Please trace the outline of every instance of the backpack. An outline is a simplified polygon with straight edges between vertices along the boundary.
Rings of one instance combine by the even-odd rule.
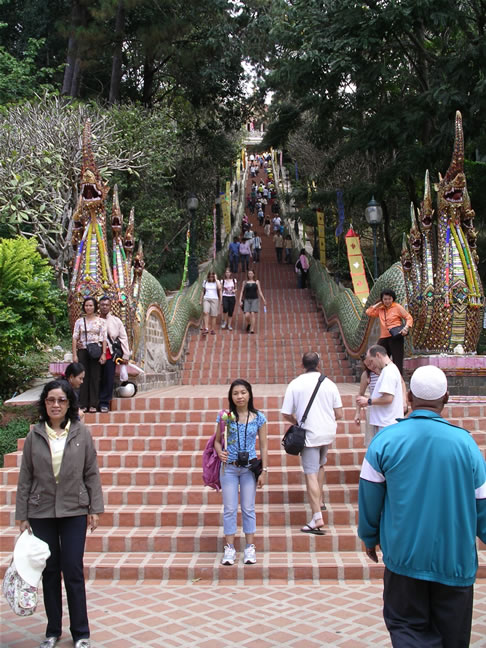
[[[214,447],[214,443],[216,438],[217,432],[214,432],[208,441],[204,450],[202,462],[203,474],[202,476],[204,485],[209,486],[217,491],[221,491],[220,474],[221,461]],[[223,432],[225,424],[221,417],[225,410],[221,410],[219,413],[220,417],[220,432]]]

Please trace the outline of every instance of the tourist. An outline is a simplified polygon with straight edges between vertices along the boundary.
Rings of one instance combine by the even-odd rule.
[[[241,272],[246,272],[248,271],[251,252],[251,248],[248,239],[241,240],[239,251],[239,255],[241,267]]]
[[[103,296],[99,302],[99,306],[100,316],[106,321],[107,339],[106,361],[102,368],[99,401],[99,408],[100,412],[105,413],[109,411],[110,404],[113,397],[113,391],[115,372],[115,361],[127,364],[131,354],[126,330],[122,320],[111,313],[112,302],[108,296]],[[121,357],[114,357],[117,351],[122,353]],[[114,345],[119,348],[114,350]]]
[[[64,580],[69,610],[70,628],[75,648],[90,648],[83,561],[87,527],[93,532],[99,524],[99,514],[104,511],[103,497],[95,447],[88,428],[78,420],[78,410],[74,393],[66,381],[51,381],[44,386],[38,405],[41,419],[27,435],[23,449],[21,466],[18,481],[15,516],[21,533],[27,529],[49,545],[50,554],[43,572],[44,605],[47,617],[46,637],[38,648],[54,648],[62,635],[62,603],[61,584]]]
[[[409,417],[383,430],[372,440],[364,458],[359,481],[359,519],[358,534],[364,543],[367,557],[378,563],[377,546],[381,547],[385,569],[384,575],[383,614],[394,648],[419,647],[467,648],[470,644],[473,603],[473,587],[478,567],[476,537],[486,544],[486,465],[478,446],[467,430],[454,426],[440,415],[448,399],[447,377],[436,365],[420,366],[412,375],[408,397],[413,410]]]
[[[225,565],[234,565],[236,558],[234,539],[237,529],[238,496],[240,499],[243,531],[245,535],[246,543],[243,560],[245,564],[256,564],[256,552],[254,542],[254,536],[256,529],[255,498],[257,485],[260,489],[265,484],[268,467],[266,417],[254,407],[252,387],[246,380],[238,379],[231,384],[228,395],[229,409],[235,420],[227,424],[227,445],[224,444],[225,433],[221,424],[221,413],[217,418],[217,429],[214,447],[222,463],[220,474],[224,508],[223,521],[225,540],[224,554],[221,563]],[[257,460],[256,445],[257,435],[259,442],[260,457],[262,464],[262,471],[257,480],[250,468],[251,461]]]
[[[270,236],[271,226],[271,222],[269,217],[267,216],[265,219],[264,230],[265,234],[267,237]]]
[[[240,304],[243,309],[245,315],[246,331],[252,334],[255,334],[255,325],[256,315],[259,311],[259,299],[260,297],[266,307],[266,302],[262,292],[259,280],[256,280],[254,271],[249,270],[247,280],[243,282],[239,298]]]
[[[398,418],[403,416],[404,410],[402,378],[396,366],[389,357],[385,348],[380,345],[374,345],[368,349],[366,356],[367,365],[373,371],[380,374],[370,398],[358,396],[356,400],[357,406],[370,408],[369,418],[372,436],[385,427],[394,424]]]
[[[285,257],[285,262],[288,264],[292,263],[291,255],[293,246],[292,243],[292,239],[290,234],[286,234],[284,241]]]
[[[366,309],[366,315],[373,318],[379,318],[380,326],[380,337],[377,343],[385,348],[388,354],[393,360],[394,364],[398,367],[400,374],[403,374],[404,342],[404,337],[407,335],[413,324],[413,317],[398,303],[396,303],[396,293],[392,290],[386,289],[381,292],[380,301]]]
[[[306,287],[308,274],[310,265],[305,252],[305,249],[301,249],[299,256],[295,265],[295,269],[300,272],[300,288],[303,289]]]
[[[277,261],[278,263],[282,263],[283,244],[283,237],[279,230],[274,235],[273,239],[275,247]]]
[[[79,406],[79,399],[80,389],[85,377],[85,370],[83,365],[78,362],[72,362],[67,366],[61,379],[67,382],[73,391],[76,399],[76,405],[78,408],[78,416],[79,420],[84,420],[84,412]]]
[[[327,461],[327,456],[330,445],[335,441],[337,426],[337,420],[343,419],[342,401],[336,385],[329,378],[325,377],[320,384],[305,421],[302,425],[306,431],[305,446],[301,453],[301,461],[306,483],[307,494],[312,514],[310,521],[301,528],[301,532],[317,535],[324,535],[322,511],[326,509],[323,500],[324,466]],[[294,425],[301,425],[302,418],[312,395],[319,381],[322,377],[318,368],[320,360],[319,353],[311,351],[303,355],[302,362],[305,372],[290,382],[286,390],[281,412],[286,421]]]
[[[238,239],[239,238],[235,236],[232,243],[229,244],[229,265],[232,273],[238,273],[239,257],[239,250],[240,244]]]
[[[364,369],[361,375],[360,379],[359,396],[364,396],[368,390],[368,397],[372,396],[376,383],[379,377],[380,369],[372,370],[369,359],[365,356],[362,361]],[[364,444],[367,448],[374,435],[376,428],[372,428],[369,421],[369,407],[363,408],[357,402],[354,420],[357,425],[360,425],[363,417],[363,411],[365,414],[365,425]]]
[[[221,283],[222,291],[222,307],[223,311],[221,328],[224,329],[232,330],[232,319],[236,302],[236,294],[237,280],[231,276],[232,274],[229,268],[227,268]]]
[[[262,240],[261,238],[257,233],[252,240],[253,246],[253,259],[255,263],[259,263],[260,259],[260,255],[262,246]]]
[[[80,387],[79,406],[83,411],[96,412],[98,408],[101,367],[105,362],[107,342],[105,321],[97,315],[99,305],[94,297],[87,297],[82,304],[82,310],[84,315],[76,320],[74,327],[72,341],[72,348],[73,362],[79,362],[85,367],[85,377]]]
[[[221,299],[221,287],[214,271],[209,271],[206,279],[203,283],[203,292],[200,299],[200,304],[203,303],[203,317],[204,323],[202,331],[202,335],[207,335],[209,330],[210,322],[211,320],[211,327],[210,329],[211,335],[215,335],[216,322],[220,307]]]

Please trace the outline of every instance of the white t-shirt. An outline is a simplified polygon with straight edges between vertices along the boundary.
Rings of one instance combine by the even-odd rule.
[[[336,435],[337,423],[335,418],[334,409],[342,407],[342,401],[336,385],[329,378],[325,378],[320,387],[310,409],[306,420],[303,426],[307,431],[306,438],[306,446],[313,447],[327,445],[333,442]],[[319,372],[309,372],[301,375],[291,381],[287,388],[281,410],[282,414],[294,415],[299,424],[319,378]]]
[[[202,284],[205,290],[204,297],[206,299],[219,299],[219,295],[218,291],[219,283],[218,281],[212,282],[206,281]]]
[[[371,398],[378,398],[384,394],[392,394],[394,397],[392,402],[388,405],[374,405],[370,407],[369,420],[370,424],[382,428],[396,423],[396,418],[403,418],[403,395],[401,377],[400,372],[393,362],[384,367],[379,376],[372,394]]]
[[[236,293],[237,280],[233,278],[229,279],[223,279],[222,284],[222,296],[230,297],[234,297]]]

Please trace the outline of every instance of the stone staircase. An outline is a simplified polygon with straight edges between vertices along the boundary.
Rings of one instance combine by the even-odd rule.
[[[236,310],[232,331],[218,329],[215,336],[191,335],[181,386],[139,395],[132,399],[114,401],[111,413],[85,416],[97,446],[106,505],[99,530],[87,537],[85,567],[88,579],[107,581],[153,581],[167,583],[296,583],[379,578],[384,567],[367,561],[357,537],[357,494],[360,466],[364,455],[363,434],[353,421],[356,387],[339,338],[324,330],[322,318],[308,290],[298,290],[293,265],[277,265],[271,238],[263,237],[262,258],[256,269],[267,303],[267,313],[259,312],[255,335],[246,334],[241,309]],[[257,492],[257,564],[243,566],[241,552],[234,567],[220,566],[223,543],[221,494],[203,486],[201,465],[203,448],[214,430],[217,412],[227,406],[228,385],[237,377],[247,378],[253,385],[256,406],[268,416],[269,466],[267,485]],[[280,444],[286,425],[279,412],[287,383],[299,373],[302,353],[310,349],[320,352],[323,372],[339,385],[344,404],[344,420],[338,423],[337,439],[328,457],[324,490],[326,535],[321,537],[300,533],[300,528],[310,517],[299,459],[285,454]],[[17,531],[14,518],[15,496],[23,440],[19,441],[19,451],[6,456],[4,468],[0,470],[0,574],[8,565]],[[460,403],[447,406],[444,416],[469,429],[480,446],[486,449],[486,404]],[[486,551],[481,551],[479,577],[486,578]],[[235,544],[240,550],[240,537]]]
[[[187,395],[145,395],[115,403],[116,409],[107,415],[89,415],[88,420],[98,451],[107,511],[101,516],[101,527],[87,538],[85,561],[87,578],[96,580],[219,583],[255,583],[308,582],[369,579],[381,576],[383,567],[369,562],[363,554],[356,534],[357,516],[357,488],[360,466],[364,454],[362,434],[353,421],[352,395],[343,395],[345,420],[339,423],[336,442],[329,454],[324,495],[328,510],[324,515],[327,535],[320,537],[303,534],[299,530],[309,516],[299,459],[284,454],[279,443],[285,427],[279,413],[284,387],[256,385],[256,406],[268,416],[269,462],[268,486],[257,492],[257,566],[243,566],[241,556],[234,567],[224,567],[219,564],[223,545],[221,494],[202,486],[201,453],[214,428],[217,411],[226,404],[226,387],[221,387],[221,396],[198,397],[191,388],[178,388]],[[21,451],[6,456],[5,468],[0,471],[1,572],[6,568],[16,533],[14,517],[15,492]],[[486,405],[456,404],[447,407],[446,417],[471,431],[479,445],[486,448]],[[486,578],[486,554],[481,551],[479,578]],[[282,395],[264,395],[265,391],[280,391]]]

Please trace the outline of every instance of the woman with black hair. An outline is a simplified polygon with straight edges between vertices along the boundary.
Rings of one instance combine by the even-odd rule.
[[[85,368],[80,362],[71,362],[66,368],[62,380],[66,381],[72,389],[75,395],[78,406],[79,408],[79,394],[82,383],[83,384],[85,376]],[[82,409],[79,409],[78,416],[81,421],[84,417],[84,413]]]
[[[255,505],[256,487],[263,488],[268,467],[266,419],[262,412],[255,409],[253,402],[252,386],[246,380],[238,379],[231,384],[228,395],[229,407],[227,418],[227,431],[225,435],[221,425],[222,413],[217,416],[217,430],[214,447],[222,463],[220,476],[223,498],[224,511],[223,520],[226,543],[222,560],[222,565],[234,565],[236,557],[236,550],[234,546],[234,539],[237,528],[238,492],[240,495],[243,529],[246,539],[246,546],[244,552],[244,564],[256,564],[255,546],[253,542],[256,525]],[[258,435],[262,465],[262,471],[257,480],[249,465],[256,457],[256,439]]]
[[[107,332],[105,320],[98,316],[98,304],[96,299],[92,297],[87,297],[82,304],[83,316],[77,319],[74,326],[72,342],[73,363],[81,362],[85,369],[85,378],[80,387],[79,406],[83,411],[96,412],[99,400],[101,367],[106,361]],[[92,352],[97,350],[99,354]]]
[[[380,337],[376,344],[380,345],[384,347],[398,369],[401,375],[403,374],[404,344],[404,339],[413,325],[413,318],[400,304],[396,302],[396,292],[390,289],[386,289],[381,292],[380,301],[366,309],[366,315],[373,318],[378,318],[380,323]]]
[[[62,611],[61,574],[64,581],[68,603],[70,619],[70,628],[75,648],[90,648],[83,563],[83,557],[88,524],[93,532],[99,524],[98,515],[104,511],[103,497],[95,447],[90,432],[84,424],[77,420],[78,410],[73,390],[63,379],[45,385],[38,404],[40,420],[27,435],[24,445],[16,498],[16,520],[20,520],[20,532],[28,530],[49,544],[50,555],[43,573],[44,604],[47,616],[46,637],[38,648],[53,648],[60,639],[62,632]]]

